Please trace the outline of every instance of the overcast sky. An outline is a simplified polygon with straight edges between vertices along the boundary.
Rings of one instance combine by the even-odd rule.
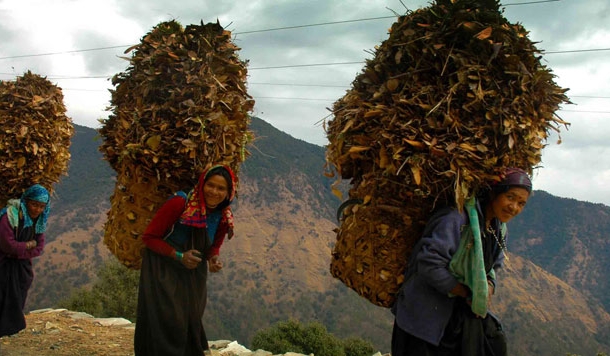
[[[127,68],[128,63],[120,57],[128,46],[136,43],[159,22],[175,19],[183,25],[218,21],[233,33],[235,43],[241,47],[240,58],[249,60],[249,93],[257,100],[253,114],[294,137],[321,146],[328,144],[321,122],[329,114],[328,107],[345,93],[375,47],[388,37],[387,31],[396,19],[394,15],[426,6],[430,2],[419,0],[391,0],[387,1],[361,0],[266,0],[234,1],[204,0],[0,0],[0,80],[11,80],[28,70],[46,77],[63,89],[68,115],[76,124],[98,128],[98,119],[107,117],[109,78]],[[530,39],[539,42],[538,47],[546,51],[543,60],[553,71],[560,86],[571,89],[568,94],[575,105],[565,106],[558,114],[572,125],[562,131],[562,144],[553,136],[543,152],[542,168],[537,170],[534,179],[535,189],[544,190],[554,195],[610,205],[610,0],[506,0],[504,15],[510,22],[521,22],[530,33]]]

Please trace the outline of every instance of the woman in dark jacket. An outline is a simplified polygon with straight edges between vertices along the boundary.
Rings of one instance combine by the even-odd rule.
[[[207,293],[206,284],[208,267],[211,272],[217,272],[223,267],[219,257],[219,250],[225,237],[233,237],[233,216],[229,206],[235,195],[237,181],[231,169],[226,166],[214,166],[202,174],[195,188],[188,194],[177,194],[160,207],[146,229],[142,237],[146,247],[143,251],[143,258],[140,279],[134,347],[136,356],[200,356],[209,348],[202,321],[206,303]]]
[[[23,311],[27,297],[28,292],[34,277],[31,259],[40,256],[44,247],[46,226],[50,208],[49,203],[50,196],[46,188],[36,184],[26,190],[19,199],[9,200],[7,206],[0,210],[0,336],[15,334],[26,327]]]
[[[405,279],[392,310],[395,320],[392,342],[392,356],[454,355],[459,356],[506,356],[506,343],[499,322],[488,310],[497,285],[495,271],[502,266],[506,251],[506,223],[522,211],[532,191],[531,180],[523,170],[510,168],[505,171],[500,182],[492,185],[476,199],[470,199],[462,211],[454,208],[443,208],[433,215],[425,227],[422,237],[415,247],[405,274]]]

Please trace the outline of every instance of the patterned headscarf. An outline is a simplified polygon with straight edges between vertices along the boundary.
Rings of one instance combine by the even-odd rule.
[[[230,228],[233,228],[233,215],[229,205],[233,200],[235,196],[237,188],[237,180],[233,172],[228,166],[216,165],[203,172],[200,176],[197,184],[187,198],[187,203],[185,209],[180,218],[180,222],[185,225],[201,228],[206,227],[206,207],[203,189],[205,182],[212,176],[218,174],[218,170],[225,170],[230,178],[228,185],[228,197],[221,205],[225,205],[222,209],[222,220],[228,223]]]
[[[19,211],[22,211],[23,221],[23,227],[26,228],[33,226],[33,221],[29,215],[26,204],[27,200],[31,200],[47,204],[44,210],[36,220],[35,233],[44,233],[46,230],[47,221],[50,210],[50,196],[46,188],[36,183],[24,192],[19,200],[15,199],[9,201],[6,207],[0,211],[0,216],[7,214],[10,224],[14,228],[18,227],[19,220]]]
[[[532,183],[530,178],[527,173],[523,170],[519,168],[510,167],[505,169],[505,170],[501,176],[501,181],[496,184],[497,186],[508,187],[513,186],[517,186],[521,187],[525,189],[531,194],[532,188]]]

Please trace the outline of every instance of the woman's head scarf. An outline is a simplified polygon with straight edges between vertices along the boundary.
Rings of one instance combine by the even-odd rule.
[[[228,166],[220,165],[216,165],[203,172],[200,176],[197,184],[187,198],[187,203],[185,209],[180,218],[180,222],[185,225],[201,228],[206,227],[206,210],[205,197],[203,193],[203,188],[206,181],[213,175],[220,175],[228,180],[228,198],[217,206],[222,212],[222,221],[226,221],[232,229],[233,225],[233,215],[229,205],[233,200],[235,196],[237,188],[237,180],[233,172]]]
[[[8,216],[10,224],[13,228],[17,228],[19,221],[19,212],[22,211],[23,223],[23,227],[26,228],[33,226],[34,222],[29,215],[26,204],[28,200],[40,202],[46,204],[45,208],[38,218],[36,219],[35,230],[37,234],[45,232],[50,209],[50,195],[46,188],[38,184],[36,184],[25,190],[19,200],[9,200],[8,204],[0,213],[1,217],[5,212]]]
[[[530,194],[533,188],[531,180],[528,174],[522,169],[513,167],[510,167],[505,169],[501,176],[501,180],[497,183],[492,185],[493,190],[502,189],[507,189],[511,187],[516,186],[526,189]]]

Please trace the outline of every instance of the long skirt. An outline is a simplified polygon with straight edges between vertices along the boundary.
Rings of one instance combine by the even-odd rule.
[[[136,356],[178,356],[203,355],[203,351],[209,348],[202,321],[206,304],[207,294],[206,284],[207,278],[207,262],[205,258],[196,269],[188,270],[180,263],[168,257],[160,255],[144,248],[138,297],[136,328],[134,338],[134,348]]]
[[[454,307],[453,312],[439,345],[436,346],[403,331],[395,322],[392,337],[392,356],[507,356],[507,346],[505,336],[499,321],[494,315],[489,314],[484,318],[479,318],[471,311],[469,306],[461,300],[457,300]]]
[[[31,260],[27,259],[17,259],[5,257],[0,260],[0,337],[14,334],[26,328],[25,318],[23,312],[28,292],[34,277]]]

